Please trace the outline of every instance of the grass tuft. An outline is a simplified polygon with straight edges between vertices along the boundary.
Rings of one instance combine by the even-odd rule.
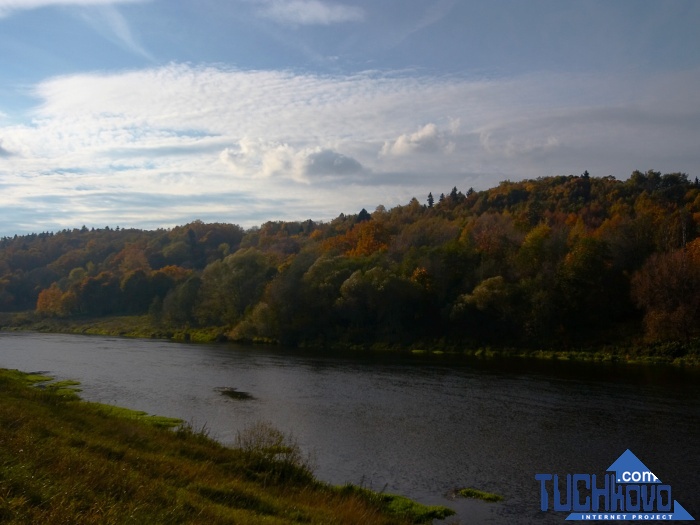
[[[441,506],[430,506],[419,503],[399,495],[375,492],[371,490],[351,484],[347,484],[336,489],[343,495],[354,494],[359,495],[371,502],[380,506],[383,510],[391,515],[408,520],[412,523],[428,523],[435,519],[444,519],[455,514],[455,511],[447,507]]]
[[[472,488],[465,488],[457,490],[457,493],[463,497],[468,498],[475,499],[479,499],[488,502],[499,502],[504,500],[504,497],[498,494],[492,493],[487,492]]]

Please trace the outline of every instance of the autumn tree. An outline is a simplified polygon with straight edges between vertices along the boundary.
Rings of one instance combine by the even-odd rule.
[[[53,283],[49,288],[42,290],[39,294],[36,307],[36,312],[44,316],[51,317],[60,316],[63,314],[61,306],[61,301],[64,292],[58,287],[57,283]]]
[[[371,255],[375,252],[385,250],[387,246],[388,235],[382,224],[374,220],[369,220],[358,223],[354,226],[343,235],[339,235],[326,240],[323,244],[324,251],[329,252],[339,252],[351,257],[358,257]]]
[[[700,316],[700,239],[696,239],[685,247],[671,252],[654,254],[632,278],[632,295],[637,305],[645,311],[644,322],[647,337],[652,340],[664,340],[681,339],[686,341],[699,333],[698,320]]]

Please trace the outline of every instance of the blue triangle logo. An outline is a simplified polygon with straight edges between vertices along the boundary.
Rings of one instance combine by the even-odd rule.
[[[617,483],[662,483],[638,458],[628,449],[606,470],[609,472],[615,472]]]
[[[674,520],[689,520],[696,521],[681,505],[677,500],[674,500],[674,507],[672,516]]]

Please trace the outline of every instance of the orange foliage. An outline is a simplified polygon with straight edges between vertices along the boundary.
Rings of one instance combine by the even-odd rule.
[[[350,257],[358,257],[370,255],[376,252],[386,250],[387,248],[387,233],[384,227],[379,223],[375,221],[366,221],[357,224],[344,234],[326,240],[323,244],[324,251],[339,251]]]
[[[59,315],[61,298],[63,293],[55,282],[53,283],[50,288],[45,289],[40,292],[37,300],[36,311],[40,314],[50,316],[55,316]]]
[[[383,227],[374,221],[368,221],[356,225],[348,234],[354,233],[356,239],[353,248],[347,252],[347,255],[357,257],[370,255],[378,251],[382,251],[387,249],[387,245],[385,241],[386,235]]]
[[[77,303],[77,299],[74,293],[70,291],[64,293],[55,282],[49,288],[45,289],[40,292],[37,300],[36,309],[37,313],[45,316],[60,317],[70,315],[75,308]]]
[[[431,278],[426,268],[424,267],[417,267],[412,274],[410,280],[423,288],[427,290],[431,290]]]
[[[700,238],[696,238],[696,239],[686,245],[686,251],[691,261],[695,264],[698,269],[700,269]]]
[[[160,273],[164,274],[175,282],[183,281],[193,273],[192,270],[189,270],[176,265],[168,265],[158,270],[153,272],[153,274]]]
[[[131,244],[122,249],[115,257],[115,262],[119,263],[119,267],[122,273],[127,273],[139,270],[147,272],[151,270],[148,260],[142,248]]]

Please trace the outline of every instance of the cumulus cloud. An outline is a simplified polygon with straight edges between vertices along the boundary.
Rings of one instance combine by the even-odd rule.
[[[34,9],[53,6],[65,6],[69,5],[76,6],[88,6],[107,5],[121,3],[132,3],[148,1],[150,0],[0,0],[0,18],[7,16],[16,11]]]
[[[454,151],[455,143],[450,141],[448,135],[457,131],[453,127],[451,133],[440,131],[435,123],[429,123],[413,133],[400,135],[397,139],[391,142],[385,142],[381,152],[382,155],[392,155],[396,156],[409,155],[415,153],[434,153],[438,152],[447,153]]]
[[[364,11],[359,7],[327,2],[323,2],[319,0],[262,0],[258,15],[286,24],[301,25],[327,25],[346,22],[356,22],[364,19]]]
[[[329,149],[325,149],[309,154],[306,159],[305,166],[306,174],[310,176],[333,177],[339,177],[351,175],[359,173],[363,171],[362,165],[356,160]]]
[[[330,149],[312,148],[306,148],[296,149],[287,144],[267,143],[261,140],[254,141],[247,139],[243,139],[234,147],[227,148],[222,151],[219,158],[225,164],[237,175],[265,178],[276,177],[292,179],[298,182],[309,183],[313,180],[344,177],[362,172],[362,166],[358,161]]]

